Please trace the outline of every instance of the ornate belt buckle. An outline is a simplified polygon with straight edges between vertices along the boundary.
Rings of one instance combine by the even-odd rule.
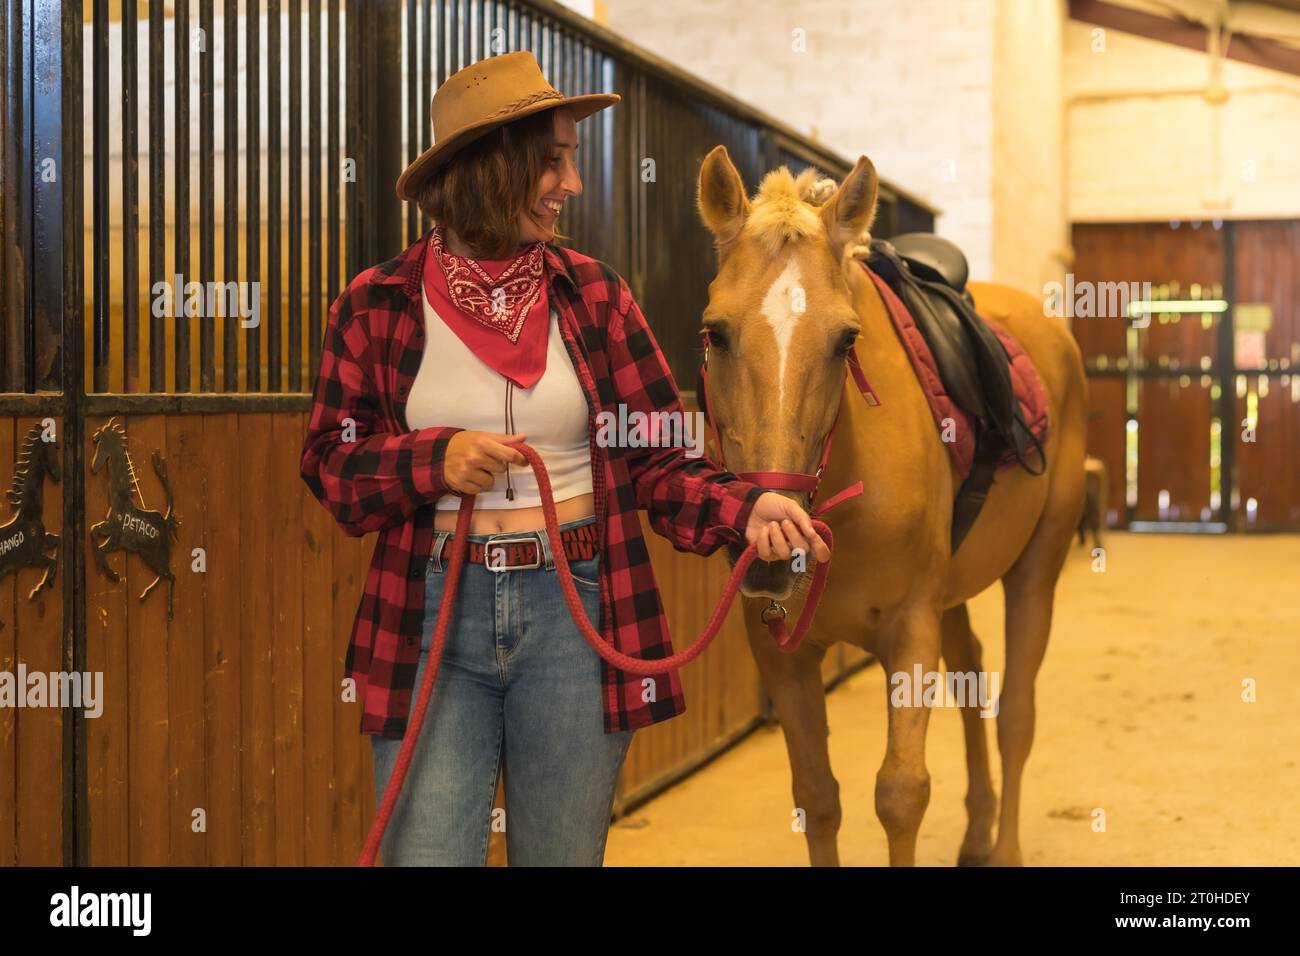
[[[483,559],[485,567],[494,572],[513,570],[534,569],[541,566],[541,543],[539,537],[534,532],[529,534],[491,540],[485,543]],[[536,543],[536,553],[533,563],[529,564],[498,566],[492,565],[491,558],[493,553],[492,549],[497,545],[532,541]]]

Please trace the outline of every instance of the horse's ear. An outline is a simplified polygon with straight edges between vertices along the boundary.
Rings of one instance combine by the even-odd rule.
[[[732,162],[724,145],[717,145],[705,158],[701,168],[697,199],[697,204],[702,220],[714,235],[719,251],[735,239],[749,214],[750,207],[742,178]]]
[[[833,195],[822,206],[819,211],[836,254],[840,254],[847,244],[856,240],[863,231],[869,228],[874,218],[877,206],[878,178],[873,165],[866,156],[860,156],[853,169]]]

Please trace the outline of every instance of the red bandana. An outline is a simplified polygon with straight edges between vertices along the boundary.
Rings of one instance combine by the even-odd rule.
[[[549,305],[543,271],[543,243],[533,243],[517,256],[502,260],[478,259],[456,256],[445,248],[441,227],[434,227],[424,272],[424,291],[431,305],[444,322],[479,359],[521,388],[531,388],[545,371],[549,329]]]

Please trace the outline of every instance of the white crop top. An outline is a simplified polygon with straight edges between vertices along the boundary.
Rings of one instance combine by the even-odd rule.
[[[560,332],[558,314],[551,310],[545,373],[529,390],[512,386],[511,407],[514,429],[542,456],[557,503],[593,491],[589,439],[589,411],[586,398]],[[426,337],[424,355],[407,401],[406,416],[410,428],[449,426],[496,433],[507,433],[505,411],[507,379],[482,361],[444,322],[421,292]],[[514,500],[506,499],[507,474],[497,474],[492,488],[476,495],[475,508],[504,509],[541,506],[541,499],[531,465],[508,465]],[[437,499],[436,510],[457,510],[462,499],[454,493]]]

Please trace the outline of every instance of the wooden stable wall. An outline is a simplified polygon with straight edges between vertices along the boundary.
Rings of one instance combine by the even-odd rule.
[[[64,713],[57,708],[0,708],[0,866],[48,866],[62,863],[64,827]],[[0,671],[17,676],[20,661],[29,673],[65,670],[61,647],[65,570],[60,562],[53,585],[31,600],[28,595],[44,575],[44,569],[24,568],[0,581]],[[7,490],[13,476],[15,458],[28,431],[41,420],[34,417],[0,418],[0,479]],[[47,478],[44,485],[42,514],[46,532],[60,533],[61,487]],[[17,509],[6,500],[0,511],[0,522],[11,521]]]
[[[175,618],[168,622],[162,585],[142,604],[136,597],[152,577],[138,557],[109,556],[110,565],[126,569],[123,585],[111,585],[88,560],[87,635],[89,667],[105,671],[109,694],[103,718],[87,722],[87,784],[89,856],[91,864],[304,865],[348,863],[356,857],[371,811],[368,755],[358,732],[359,705],[341,701],[344,652],[370,553],[362,543],[335,531],[332,520],[301,483],[297,469],[306,420],[302,413],[127,416],[123,421],[147,507],[165,510],[162,487],[148,459],[155,447],[165,457],[181,528],[173,552]],[[107,481],[101,475],[87,477],[88,516],[94,521],[107,508]],[[206,571],[193,571],[194,549],[202,549]],[[206,830],[195,832],[195,814],[201,807]],[[87,436],[107,420],[87,421]]]
[[[359,733],[359,704],[341,701],[346,646],[376,537],[346,537],[302,483],[298,469],[306,413],[122,415],[144,508],[166,511],[164,489],[149,459],[156,448],[165,460],[180,526],[172,554],[175,617],[167,620],[165,582],[139,602],[153,576],[139,556],[110,552],[106,561],[123,576],[117,585],[99,572],[86,541],[86,669],[104,672],[104,710],[100,718],[77,720],[84,735],[84,784],[69,779],[60,710],[0,710],[0,779],[14,784],[0,789],[0,862],[58,865],[63,857],[65,787],[75,790],[91,865],[323,865],[352,863],[373,816],[374,802],[369,741]],[[686,714],[637,733],[620,783],[618,813],[710,758],[764,720],[764,700],[736,606],[711,650],[685,670]],[[0,669],[61,670],[59,585],[32,604],[25,597],[39,576],[31,569],[4,580],[0,601]],[[642,521],[679,649],[699,632],[730,573],[722,551],[701,562],[653,534]],[[108,503],[108,474],[89,474],[94,434],[109,418],[87,418],[87,526],[103,519]],[[12,420],[0,433],[0,456],[12,463],[14,442],[33,420]],[[59,487],[46,482],[46,528],[59,531]],[[863,658],[832,652],[825,667],[828,681]]]

